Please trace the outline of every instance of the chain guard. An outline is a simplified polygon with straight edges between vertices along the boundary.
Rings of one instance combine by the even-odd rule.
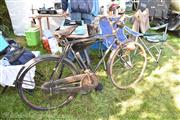
[[[94,89],[98,84],[98,79],[95,73],[94,73],[89,70],[85,70],[84,74],[82,74],[71,76],[61,79],[56,80],[43,83],[43,86],[42,84],[41,88],[44,93],[49,93],[47,94],[51,93],[55,94],[64,93],[77,93],[81,91],[88,91]]]

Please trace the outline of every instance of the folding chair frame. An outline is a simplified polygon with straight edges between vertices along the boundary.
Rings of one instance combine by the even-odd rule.
[[[166,24],[159,26],[150,28],[153,30],[158,30],[164,28],[165,28],[165,32],[164,30],[162,37],[162,40],[149,40],[145,38],[145,36],[149,36],[158,35],[156,34],[150,34],[148,35],[144,34],[142,38],[143,39],[139,38],[140,42],[143,46],[148,52],[152,58],[153,58],[156,63],[158,63],[162,53],[164,41],[165,43],[167,39],[167,32],[168,24]],[[151,51],[152,48],[156,48],[155,49],[158,53],[158,55],[157,55]]]
[[[121,41],[119,37],[119,39],[122,43],[126,41],[127,41],[128,37],[127,39],[127,36],[130,35],[134,38],[135,38],[135,41],[139,41],[137,40],[142,36],[144,35],[138,32],[136,32],[134,31],[124,24],[124,26],[120,29],[124,31],[123,32],[119,34],[123,34],[125,38],[124,39],[123,37],[124,41]],[[104,55],[104,51],[102,47],[103,45],[103,43],[101,42],[97,44],[100,44],[98,45],[99,49],[99,56],[103,56]],[[108,20],[111,25],[111,26],[112,31],[116,29],[113,28],[113,22],[110,21],[108,17]],[[104,59],[103,62],[105,71],[106,69],[106,63]],[[128,35],[124,33],[125,31],[129,34]],[[118,20],[118,17],[116,21],[116,17],[114,23]]]

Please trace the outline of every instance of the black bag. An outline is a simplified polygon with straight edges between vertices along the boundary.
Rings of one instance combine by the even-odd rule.
[[[18,43],[17,44],[15,40],[9,39],[11,40],[7,40],[8,45],[9,44],[4,50],[0,52],[0,55],[4,55],[11,51],[11,49],[16,49],[20,48],[20,45]]]
[[[4,57],[8,60],[11,65],[21,65],[26,63],[30,60],[36,56],[30,51],[21,47],[22,48],[18,48],[14,50],[7,53]]]

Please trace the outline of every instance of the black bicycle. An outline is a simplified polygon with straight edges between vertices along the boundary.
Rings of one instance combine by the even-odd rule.
[[[106,63],[106,68],[107,74],[109,78],[112,82],[114,86],[120,89],[126,89],[134,86],[142,77],[146,67],[147,61],[146,57],[146,53],[143,47],[138,43],[134,41],[127,41],[123,43],[118,40],[116,36],[116,32],[110,35],[99,36],[97,35],[92,37],[77,39],[68,39],[69,34],[71,34],[77,26],[72,26],[69,30],[69,32],[63,32],[56,34],[58,36],[59,44],[64,48],[62,56],[53,56],[51,55],[40,57],[35,58],[29,61],[20,71],[17,77],[16,83],[20,97],[27,105],[33,109],[38,110],[47,110],[56,108],[61,107],[67,104],[74,99],[76,94],[91,91],[97,87],[99,82],[97,77],[96,72],[99,67],[105,60],[106,56],[109,56],[108,60]],[[109,46],[96,66],[94,70],[88,60],[89,59],[83,59],[80,54],[80,51],[86,47],[96,42],[96,41],[101,42],[106,38],[110,37],[114,37],[113,41]],[[74,61],[67,58],[70,53],[74,57]],[[26,78],[29,74],[32,76],[30,80]]]

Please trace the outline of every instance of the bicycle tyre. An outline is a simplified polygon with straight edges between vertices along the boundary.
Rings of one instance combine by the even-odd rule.
[[[122,45],[124,46],[118,46],[115,50],[114,49],[110,55],[107,65],[107,70],[108,76],[112,82],[114,86],[118,88],[119,89],[126,89],[131,87],[141,80],[143,76],[147,64],[147,60],[146,53],[143,47],[139,43],[135,42],[128,42]],[[130,44],[132,44],[136,47],[135,48],[134,50],[129,50],[126,46]],[[119,60],[121,62],[119,62],[115,60]],[[115,65],[116,64],[118,65]]]
[[[21,72],[16,81],[18,90],[18,92],[23,102],[24,102],[31,108],[35,110],[43,110],[41,111],[53,109],[64,106],[65,105],[72,101],[76,94],[77,93],[72,93],[66,94],[68,93],[56,94],[52,94],[51,92],[51,95],[43,92],[40,88],[41,88],[41,82],[42,84],[45,82],[49,81],[49,77],[50,77],[48,73],[51,73],[50,70],[53,70],[55,64],[59,61],[60,57],[50,56],[46,57],[41,57],[35,58],[28,62],[31,64],[28,64],[27,62],[28,67],[27,65]],[[64,68],[63,66],[63,71],[64,73],[60,76],[65,77],[66,77],[70,75],[71,74],[73,75],[78,74],[78,70],[72,62],[67,59],[63,59],[53,77],[58,79],[60,75],[59,73],[60,67],[61,69],[63,64]],[[31,89],[28,89],[22,86],[24,85],[22,84],[27,85],[26,75],[27,75],[35,68],[34,80],[35,88]],[[50,100],[54,100],[55,101],[50,101]],[[39,81],[42,80],[44,81]],[[27,83],[30,84],[32,83]],[[33,86],[28,86],[31,87]],[[59,101],[62,100],[61,102]]]

